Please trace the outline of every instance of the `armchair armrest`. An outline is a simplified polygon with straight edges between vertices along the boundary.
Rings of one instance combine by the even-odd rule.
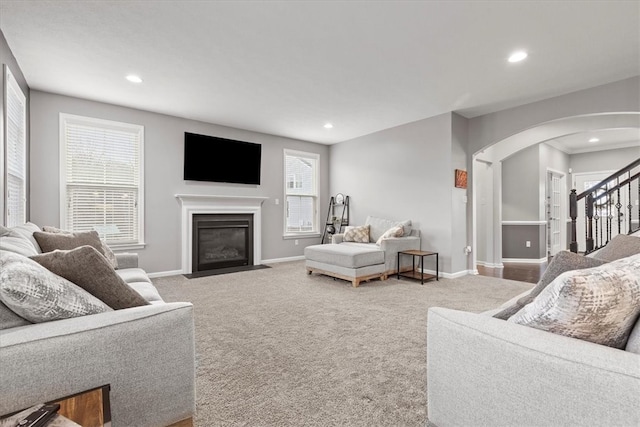
[[[482,315],[441,308],[430,308],[428,315],[427,352],[428,414],[430,422],[441,427],[453,425],[529,426],[548,425],[576,426],[640,425],[640,407],[637,400],[640,395],[640,355],[519,325]]]
[[[138,253],[117,253],[115,254],[118,265],[118,269],[133,268],[138,268]]]
[[[408,236],[404,237],[395,237],[382,240],[380,247],[385,253],[385,270],[391,274],[397,272],[397,254],[401,251],[415,249],[415,250],[420,249],[420,245],[421,241],[419,237],[415,236]],[[412,268],[412,261],[409,256],[402,260],[401,261],[401,270],[403,271]]]

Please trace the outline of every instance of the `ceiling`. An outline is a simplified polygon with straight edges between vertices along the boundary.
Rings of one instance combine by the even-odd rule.
[[[31,88],[266,133],[327,144],[331,144],[451,111],[470,117],[640,75],[640,1],[262,1],[0,1],[0,26]],[[525,49],[530,57],[519,63],[507,63],[507,57],[516,49]],[[137,85],[124,80],[127,74],[138,74],[144,81]],[[322,127],[327,122],[334,124],[332,130]]]
[[[585,132],[575,133],[544,142],[568,154],[573,154],[629,147],[640,147],[640,129],[636,128],[608,128]]]

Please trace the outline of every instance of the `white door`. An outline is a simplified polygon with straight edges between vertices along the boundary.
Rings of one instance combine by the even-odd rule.
[[[592,231],[595,245],[602,240],[600,244],[605,244],[608,240],[608,233],[610,233],[610,239],[618,234],[618,225],[620,221],[624,221],[626,217],[625,210],[627,204],[627,195],[624,190],[620,192],[621,198],[620,203],[622,206],[619,216],[615,206],[618,202],[618,196],[616,191],[612,195],[612,207],[607,203],[608,199],[604,198],[598,201],[598,205],[594,211],[594,215],[603,219],[597,221],[597,232],[595,224]],[[599,172],[574,174],[574,187],[578,194],[599,183],[615,171],[608,172]],[[582,252],[586,249],[585,222],[585,204],[584,199],[578,202],[577,235],[578,251]],[[611,218],[611,224],[608,232],[606,218]],[[615,186],[617,182],[614,180],[608,184],[608,188]]]
[[[562,249],[562,225],[563,221],[561,205],[562,199],[561,179],[563,175],[555,172],[548,172],[547,191],[547,198],[548,244],[548,253],[552,257]]]

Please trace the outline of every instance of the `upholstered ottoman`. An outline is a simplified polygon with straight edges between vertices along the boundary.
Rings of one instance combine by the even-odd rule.
[[[315,245],[306,247],[304,252],[306,260],[306,266],[308,274],[317,273],[351,281],[354,288],[359,286],[360,282],[376,278],[387,279],[385,267],[385,254],[377,245],[350,243],[352,244],[333,244]]]

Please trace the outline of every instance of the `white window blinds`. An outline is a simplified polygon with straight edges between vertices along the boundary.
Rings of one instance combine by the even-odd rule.
[[[285,150],[284,154],[285,166],[285,194],[286,198],[285,215],[285,234],[312,233],[318,233],[317,205],[318,193],[318,170],[319,158],[317,154]]]
[[[63,194],[61,214],[63,228],[75,231],[96,230],[104,241],[113,245],[122,245],[139,244],[143,242],[142,170],[143,126],[61,114],[61,175]]]
[[[26,223],[26,104],[26,99],[14,77],[7,66],[5,66],[5,81],[6,87],[5,114],[7,150],[6,155],[6,177],[5,221],[7,228]]]

